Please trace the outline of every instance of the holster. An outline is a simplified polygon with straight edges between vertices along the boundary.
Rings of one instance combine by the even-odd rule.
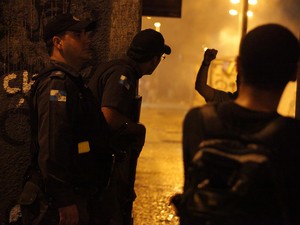
[[[32,178],[27,181],[26,182],[23,188],[23,190],[19,198],[19,203],[21,207],[22,216],[23,222],[24,225],[40,225],[48,209],[49,205],[48,199],[46,197],[42,187],[41,188],[41,184],[40,180],[37,180],[37,177],[32,176]]]

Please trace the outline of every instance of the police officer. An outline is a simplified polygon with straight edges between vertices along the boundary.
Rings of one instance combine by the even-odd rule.
[[[135,198],[134,185],[136,167],[137,159],[141,151],[144,144],[146,130],[143,124],[139,124],[139,114],[141,102],[141,98],[138,94],[138,80],[144,75],[151,75],[166,54],[171,54],[171,49],[165,42],[162,34],[152,29],[146,29],[136,34],[129,47],[125,58],[114,60],[99,66],[88,84],[101,106],[101,109],[110,128],[111,132],[119,131],[121,135],[119,139],[113,143],[113,148],[117,151],[116,156],[117,162],[113,177],[113,182],[108,192],[105,194],[106,198],[103,203],[102,214],[106,216],[106,220],[103,220],[103,224],[107,225],[109,224],[128,225],[133,223],[131,215],[132,208],[132,204]]]
[[[109,165],[110,155],[107,151],[106,139],[107,127],[103,115],[99,113],[97,102],[93,95],[84,85],[79,71],[84,63],[91,58],[89,33],[96,27],[96,22],[82,21],[69,14],[63,14],[55,17],[45,25],[44,36],[51,60],[50,65],[36,77],[32,92],[33,117],[36,130],[33,134],[38,148],[38,163],[44,182],[46,194],[50,200],[50,206],[44,218],[44,224],[51,225],[85,225],[96,224],[93,211],[95,200],[100,195],[103,188],[105,188]]]

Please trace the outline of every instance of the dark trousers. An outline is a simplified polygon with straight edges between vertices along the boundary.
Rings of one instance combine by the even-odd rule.
[[[77,195],[75,201],[76,204],[78,208],[79,214],[79,224],[77,225],[99,225],[100,223],[101,218],[99,218],[99,213],[98,215],[100,201],[99,196],[95,195],[85,196],[87,195]],[[43,221],[42,225],[58,225],[59,223],[59,218],[58,209],[54,207],[50,207]]]
[[[74,200],[75,203],[78,208],[79,216],[79,225],[99,225],[101,219],[98,214],[100,203],[100,196],[96,195],[77,194]],[[23,225],[59,225],[59,209],[50,203],[45,213],[43,214],[42,219],[37,219],[36,215],[34,216],[23,216]],[[22,206],[22,215],[29,215],[32,211],[31,206]]]
[[[136,162],[132,165],[132,160],[137,160],[136,156],[129,155],[121,162],[117,162],[113,173],[110,186],[103,195],[103,198],[101,204],[101,208],[99,212],[101,216],[101,225],[129,225],[133,224],[132,213],[132,208],[134,199],[135,201],[134,182],[135,178]]]

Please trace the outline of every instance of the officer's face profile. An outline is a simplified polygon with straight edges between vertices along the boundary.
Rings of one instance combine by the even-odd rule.
[[[147,73],[145,73],[149,75],[152,74],[159,64],[161,62],[163,54],[159,54],[154,56],[153,56],[151,60],[149,62],[149,69]]]
[[[63,49],[64,53],[70,56],[77,57],[84,61],[88,61],[91,57],[90,40],[90,32],[86,32],[85,30],[80,30],[82,31],[66,31],[64,36],[62,37],[63,45]]]

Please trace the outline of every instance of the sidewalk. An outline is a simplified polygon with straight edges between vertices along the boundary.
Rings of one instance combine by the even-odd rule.
[[[183,184],[183,166],[181,145],[182,129],[182,122],[187,109],[172,105],[167,106],[151,105],[147,105],[142,107],[141,119],[141,123],[145,124],[147,131],[146,142],[138,162],[135,189],[137,194],[137,198],[134,204],[134,211],[135,225],[158,225],[163,224],[178,225],[178,218],[174,214],[174,212],[169,204],[169,199],[174,193],[181,192]]]

